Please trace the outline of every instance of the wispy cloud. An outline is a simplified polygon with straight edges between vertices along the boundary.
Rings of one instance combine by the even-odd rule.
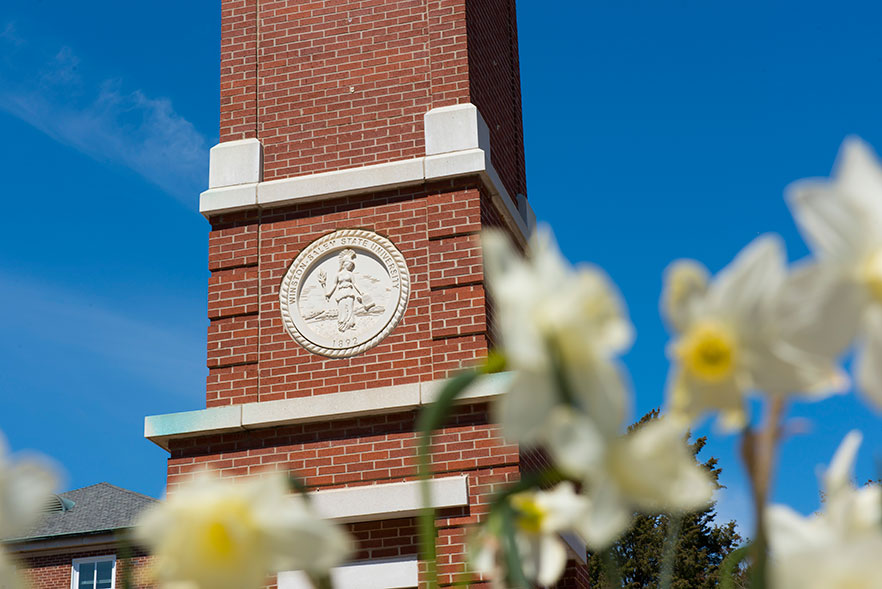
[[[15,46],[21,46],[25,41],[18,36],[16,26],[14,22],[9,22],[4,25],[0,26],[0,39]]]
[[[102,370],[116,370],[139,382],[149,382],[158,391],[190,394],[200,386],[205,373],[202,364],[204,342],[191,330],[179,326],[159,325],[155,318],[141,317],[112,307],[97,297],[75,291],[60,285],[0,272],[0,322],[4,327],[4,339],[0,345],[27,349],[33,358],[47,358],[59,352]],[[3,370],[15,370],[9,364]]]
[[[128,89],[123,79],[107,78],[92,80],[83,74],[80,60],[69,46],[48,49],[23,40],[13,22],[0,27],[0,91],[0,110],[24,121],[59,142],[70,146],[99,161],[127,167],[194,208],[196,196],[206,183],[208,155],[206,138],[187,120],[178,114],[168,98],[149,96],[139,89]]]

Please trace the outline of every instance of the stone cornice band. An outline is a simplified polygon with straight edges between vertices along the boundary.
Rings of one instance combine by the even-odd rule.
[[[463,104],[433,109],[425,115],[426,156],[366,166],[267,181],[262,178],[263,150],[257,138],[220,143],[211,150],[209,189],[200,195],[200,212],[207,217],[220,214],[256,208],[269,208],[418,185],[435,181],[477,175],[503,218],[517,237],[524,242],[535,224],[535,217],[524,195],[510,196],[491,162],[489,136],[486,124],[474,104]]]
[[[222,406],[198,410],[145,417],[145,437],[168,451],[170,440],[304,423],[343,419],[413,410],[434,401],[444,381],[422,382],[288,399]],[[505,392],[512,377],[511,372],[484,376],[476,385],[466,391],[460,399],[464,403],[485,401]]]

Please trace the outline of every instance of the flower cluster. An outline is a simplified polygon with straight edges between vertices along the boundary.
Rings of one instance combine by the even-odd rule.
[[[710,282],[707,270],[696,261],[678,261],[667,270],[662,310],[676,337],[669,351],[674,366],[669,393],[671,412],[693,418],[706,411],[718,411],[723,425],[732,429],[744,426],[743,396],[756,390],[770,395],[804,394],[818,398],[847,389],[848,381],[836,364],[857,337],[859,344],[856,379],[859,388],[874,403],[882,408],[882,170],[864,142],[851,138],[843,144],[834,180],[801,180],[790,187],[788,199],[796,221],[815,256],[788,269],[780,240],[772,236],[759,237]]]
[[[596,551],[609,546],[627,529],[633,513],[685,513],[708,505],[714,488],[708,473],[696,463],[685,442],[687,428],[707,414],[715,414],[721,430],[745,432],[746,459],[762,515],[784,399],[795,396],[817,399],[847,390],[850,382],[839,363],[856,340],[858,349],[855,379],[859,390],[875,405],[882,408],[882,169],[866,145],[855,138],[844,142],[834,179],[801,181],[790,187],[788,199],[796,221],[815,254],[811,259],[789,266],[782,243],[775,235],[759,236],[714,276],[696,260],[678,260],[666,270],[660,307],[673,336],[667,350],[671,365],[667,391],[667,414],[627,434],[621,432],[630,402],[627,378],[619,359],[634,338],[623,301],[608,276],[593,266],[572,268],[561,256],[548,229],[538,229],[523,257],[501,233],[488,233],[484,240],[486,281],[494,302],[501,348],[515,376],[509,392],[496,404],[496,416],[507,438],[522,445],[543,447],[566,477],[579,484],[564,483],[549,491],[535,490],[511,499],[524,574],[541,583],[555,582],[563,570],[559,532],[576,532]],[[882,547],[882,493],[877,486],[855,492],[844,475],[856,450],[856,436],[845,441],[826,479],[828,502],[825,515],[804,521],[782,508],[771,509],[767,524],[774,552],[776,586],[881,586],[878,567],[870,563],[839,566],[836,557],[849,564]],[[766,432],[758,437],[749,432],[746,396],[759,395],[774,402]],[[753,554],[761,571],[763,554]]]
[[[193,589],[245,589],[262,587],[268,574],[285,570],[303,570],[312,578],[322,578],[351,552],[350,538],[336,526],[313,513],[304,498],[289,493],[286,479],[278,472],[257,478],[232,481],[219,479],[205,473],[176,490],[170,497],[142,515],[136,533],[138,540],[152,550],[155,576],[163,586],[187,587]]]
[[[550,491],[527,491],[513,495],[510,500],[514,512],[515,542],[525,576],[545,586],[554,584],[560,577],[566,565],[567,549],[559,534],[572,528],[572,522],[580,518],[588,505],[584,497],[576,493],[572,484],[565,481]],[[501,577],[500,571],[504,569],[504,564],[499,562],[500,548],[501,523],[497,517],[480,531],[473,541],[471,559],[475,569],[492,578]]]
[[[794,333],[805,348],[817,354],[838,357],[857,339],[859,343],[855,375],[858,388],[878,407],[882,408],[882,169],[868,146],[858,139],[852,138],[845,141],[841,149],[834,178],[827,180],[805,180],[790,187],[789,201],[797,223],[816,258],[801,265],[793,274],[793,292],[797,299],[793,310],[798,326]]]
[[[757,238],[711,280],[708,271],[696,261],[682,260],[671,265],[666,273],[662,298],[662,312],[676,337],[668,348],[672,364],[668,396],[671,414],[689,422],[709,411],[718,412],[720,424],[726,429],[739,429],[747,423],[743,399],[749,392],[762,391],[771,395],[808,394],[820,397],[841,388],[844,380],[836,366],[835,357],[815,351],[817,347],[805,346],[806,333],[794,311],[807,312],[799,298],[795,281],[789,279],[784,251],[779,238],[770,235]]]
[[[852,431],[844,439],[824,477],[824,502],[822,511],[806,518],[784,505],[772,505],[766,514],[771,552],[772,585],[778,589],[823,589],[834,587],[864,588],[869,589],[882,586],[882,562],[877,558],[882,551],[882,489],[877,485],[869,485],[857,490],[852,484],[850,478],[854,460],[861,441],[860,432]]]
[[[685,441],[686,429],[679,423],[662,417],[628,434],[621,432],[630,402],[626,374],[617,357],[628,349],[634,337],[622,300],[611,281],[601,270],[590,266],[573,268],[563,259],[548,229],[540,228],[531,240],[526,257],[521,257],[509,241],[500,233],[487,233],[484,240],[485,270],[498,317],[498,327],[506,360],[516,373],[510,389],[496,405],[496,417],[508,439],[529,446],[543,446],[566,475],[580,482],[580,493],[567,481],[548,491],[533,491],[514,496],[510,503],[516,515],[517,539],[527,577],[546,585],[555,582],[562,574],[565,562],[559,532],[577,532],[593,549],[605,549],[627,529],[634,513],[687,512],[708,505],[714,488],[709,473],[696,463]],[[487,575],[493,572],[485,550],[475,563]]]

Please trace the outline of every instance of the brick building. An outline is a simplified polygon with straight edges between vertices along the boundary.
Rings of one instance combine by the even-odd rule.
[[[522,244],[535,221],[526,197],[515,0],[222,0],[220,143],[211,150],[209,189],[201,194],[200,209],[210,224],[206,409],[146,418],[145,436],[169,451],[168,490],[207,465],[228,477],[245,477],[276,468],[300,474],[323,514],[347,524],[360,545],[354,561],[336,572],[341,587],[413,587],[419,581],[415,516],[420,505],[415,480],[415,415],[436,396],[441,379],[485,356],[492,342],[479,243],[481,228],[500,227]],[[439,517],[438,553],[442,583],[452,583],[464,569],[466,527],[482,518],[493,486],[516,480],[524,465],[517,446],[506,445],[488,415],[488,402],[503,391],[506,375],[497,375],[472,392],[435,439],[432,490]],[[295,572],[279,574],[278,587],[301,587],[302,579]],[[563,583],[578,586],[572,573]]]
[[[115,589],[123,586],[122,579],[127,569],[135,587],[147,586],[146,556],[135,549],[125,552],[121,549],[120,538],[127,533],[141,511],[157,501],[152,498],[103,482],[53,496],[40,523],[20,537],[4,540],[5,548],[20,564],[22,571],[33,589]]]

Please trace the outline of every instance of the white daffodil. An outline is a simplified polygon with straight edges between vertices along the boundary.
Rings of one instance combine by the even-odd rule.
[[[677,261],[666,270],[661,310],[676,337],[668,349],[673,363],[668,396],[671,414],[691,420],[708,411],[719,411],[720,422],[727,430],[744,426],[746,420],[743,395],[748,391],[759,390],[772,394],[810,393],[819,394],[830,391],[838,373],[831,356],[805,350],[794,345],[787,314],[782,309],[781,296],[787,276],[785,255],[779,237],[768,235],[757,238],[711,281],[707,270],[696,261]]]
[[[851,474],[856,453],[861,441],[861,434],[855,430],[845,437],[824,477],[824,510],[805,518],[786,506],[774,505],[765,510],[771,556],[770,569],[774,587],[781,589],[825,589],[830,587],[869,588],[882,587],[882,562],[878,557],[882,550],[882,489],[877,485],[868,485],[858,489],[851,483]]]
[[[522,257],[503,233],[486,232],[483,239],[487,286],[492,296],[497,332],[509,364],[516,372],[511,389],[496,406],[497,417],[507,438],[525,444],[546,443],[550,417],[558,406],[565,405],[589,416],[604,435],[613,435],[619,431],[627,409],[627,392],[616,357],[629,347],[633,338],[633,330],[619,295],[608,277],[596,267],[572,268],[561,255],[549,230],[541,226],[531,239],[526,257]]]
[[[628,434],[620,437],[608,444],[603,467],[585,476],[589,506],[576,528],[590,546],[602,550],[616,540],[628,528],[633,512],[682,514],[704,508],[710,503],[715,486],[709,472],[696,461],[685,440],[685,432],[679,423],[667,418],[659,418],[644,424]]]
[[[174,494],[142,515],[136,529],[136,536],[153,552],[155,575],[163,585],[185,583],[197,589],[245,589],[262,587],[268,574],[284,570],[301,570],[319,577],[344,560],[350,551],[350,538],[335,525],[316,517],[302,497],[289,494],[284,476],[275,474],[253,479],[226,481],[203,475],[175,490]]]
[[[37,522],[44,511],[57,482],[57,476],[51,468],[41,461],[34,459],[22,459],[14,462],[8,457],[4,438],[0,433],[0,539],[11,539],[27,531],[28,528]],[[10,558],[0,549],[0,587],[17,587],[20,583],[20,578]]]
[[[572,483],[564,482],[549,491],[529,491],[516,494],[509,499],[514,512],[514,534],[524,576],[542,586],[550,586],[557,582],[563,574],[567,559],[566,547],[559,533],[572,529],[574,522],[580,518],[586,508],[586,500],[575,492]],[[487,578],[498,578],[504,569],[504,564],[501,560],[501,547],[500,530],[491,530],[484,526],[472,542],[472,567]]]
[[[793,184],[788,191],[789,203],[795,219],[817,260],[805,265],[794,275],[790,296],[790,311],[799,324],[800,346],[820,354],[836,357],[843,354],[857,335],[860,343],[856,366],[857,387],[882,409],[882,169],[869,147],[856,137],[843,142],[837,162],[834,177],[828,180],[804,180]]]

